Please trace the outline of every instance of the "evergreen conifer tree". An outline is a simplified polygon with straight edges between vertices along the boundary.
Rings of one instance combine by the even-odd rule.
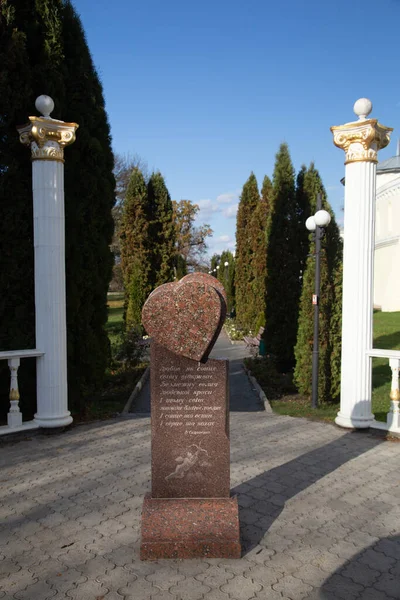
[[[227,315],[229,316],[235,307],[235,260],[233,255],[231,251],[226,250],[221,253],[220,260],[220,268],[218,272],[218,278],[224,286],[226,292],[227,298]],[[227,266],[224,265],[228,262]]]
[[[80,21],[69,0],[21,0],[17,3],[3,0],[0,6],[0,58],[2,66],[0,77],[1,96],[0,101],[0,190],[2,209],[0,237],[2,241],[0,283],[3,294],[0,302],[1,348],[34,347],[33,241],[31,167],[27,150],[19,143],[16,126],[24,123],[33,111],[35,98],[41,94],[51,95],[55,102],[53,117],[80,124],[78,139],[66,152],[65,177],[67,323],[69,406],[81,407],[84,397],[99,388],[108,359],[108,341],[104,328],[107,317],[107,291],[112,262],[109,246],[112,234],[111,210],[114,200],[113,161],[109,129],[101,86],[90,55]],[[22,385],[26,372],[25,368],[21,373]]]
[[[187,273],[187,266],[185,258],[180,254],[178,252],[175,257],[174,273],[174,277],[177,281],[184,277]]]
[[[105,327],[108,318],[107,305],[107,293],[112,274],[113,258],[110,248],[113,232],[112,208],[115,202],[115,181],[113,173],[114,160],[112,151],[110,130],[101,83],[94,66],[81,23],[70,1],[64,1],[62,24],[64,103],[62,115],[65,120],[79,123],[79,137],[69,150],[65,165],[67,324],[68,337],[69,385],[70,395],[82,403],[85,395],[93,393],[100,388],[109,358],[109,342]]]
[[[125,311],[124,316],[127,329],[141,326],[141,313],[143,305],[152,288],[152,247],[150,234],[151,212],[146,183],[142,174],[138,169],[133,169],[126,194],[121,226],[121,263],[124,280],[125,294]]]
[[[254,318],[251,328],[256,334],[260,327],[265,325],[267,266],[267,245],[273,195],[273,191],[271,182],[269,178],[265,176],[263,183],[260,199],[253,213],[250,223],[250,227],[252,258],[251,266],[253,279],[252,282],[252,294]]]
[[[236,317],[239,327],[247,331],[253,330],[256,324],[258,316],[258,308],[254,293],[254,281],[255,277],[253,259],[255,244],[253,239],[252,228],[254,225],[254,214],[260,203],[260,197],[256,178],[253,172],[243,187],[238,209],[236,227],[236,253],[235,262],[236,270],[235,275],[236,297]]]
[[[147,188],[148,196],[148,201],[151,213],[150,217],[151,221],[149,230],[152,246],[151,269],[151,284],[153,288],[172,280],[174,276],[175,250],[175,226],[173,218],[173,208],[171,199],[163,177],[160,172],[152,174],[149,180]]]
[[[321,266],[320,275],[321,279],[319,305],[319,372],[318,397],[320,402],[327,402],[337,397],[339,393],[340,379],[341,325],[341,287],[342,245],[337,224],[332,210],[327,200],[326,194],[319,174],[312,163],[308,170],[302,169],[302,193],[309,203],[312,215],[316,210],[316,200],[318,192],[322,194],[322,208],[328,211],[331,215],[331,221],[325,231],[325,235],[322,241],[320,259]],[[297,340],[295,351],[296,365],[294,373],[294,380],[300,392],[306,395],[311,395],[314,308],[312,304],[312,296],[314,292],[315,272],[315,243],[310,234],[309,247],[310,252],[303,275],[303,287],[301,296]]]
[[[304,215],[305,211],[296,194],[295,185],[295,175],[287,144],[283,143],[277,153],[273,177],[273,209],[270,213],[267,250],[266,328],[264,334],[267,351],[274,355],[279,368],[286,370],[294,367],[294,347],[296,343],[298,311],[301,286],[301,269],[304,262]]]

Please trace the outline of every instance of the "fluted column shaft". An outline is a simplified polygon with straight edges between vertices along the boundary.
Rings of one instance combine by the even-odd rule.
[[[37,361],[37,412],[34,419],[41,427],[53,427],[66,425],[72,422],[68,406],[67,362],[66,318],[65,269],[65,227],[64,204],[64,166],[62,162],[47,160],[34,160],[33,165],[33,201],[34,223],[35,280],[36,347],[46,354]]]
[[[31,117],[28,125],[19,129],[21,142],[31,147],[33,166],[32,171],[34,233],[36,347],[45,354],[37,360],[37,410],[34,419],[39,426],[48,428],[65,426],[73,422],[68,407],[66,310],[65,269],[65,225],[64,202],[64,169],[63,148],[74,141],[77,125],[51,119],[48,114],[44,117]],[[36,107],[50,105],[51,98],[41,96],[37,101]]]
[[[375,197],[376,164],[372,162],[355,162],[346,165],[345,208],[345,234],[344,249],[342,329],[341,404],[336,423],[345,427],[365,428],[370,426],[374,418],[371,409],[371,360],[366,352],[372,345],[373,288]]]
[[[354,106],[354,111],[359,117],[358,121],[331,128],[334,135],[334,144],[346,152],[344,227],[343,282],[341,382],[340,410],[335,422],[342,427],[353,428],[367,428],[374,422],[371,404],[371,359],[368,353],[373,344],[373,281],[375,225],[376,167],[378,151],[389,143],[391,128],[384,127],[375,119],[366,119],[373,107],[368,99],[359,99]]]

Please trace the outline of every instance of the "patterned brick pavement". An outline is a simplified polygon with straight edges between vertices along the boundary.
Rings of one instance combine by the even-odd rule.
[[[231,476],[233,492],[238,494],[241,511],[243,557],[239,560],[207,560],[139,562],[140,516],[143,496],[150,488],[150,426],[148,417],[138,417],[76,427],[63,434],[37,437],[16,443],[7,443],[1,446],[0,508],[0,598],[20,600],[152,600],[247,600],[254,598],[273,600],[359,599],[374,600],[400,599],[400,444],[385,441],[367,432],[350,433],[327,424],[272,415],[267,412],[239,412],[231,414]]]

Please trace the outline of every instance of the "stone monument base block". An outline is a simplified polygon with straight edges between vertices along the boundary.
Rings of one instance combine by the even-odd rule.
[[[211,558],[240,558],[241,552],[237,497],[200,499],[194,498],[187,499],[177,498],[167,499],[153,498],[148,494],[144,501],[142,515],[142,533],[140,555],[140,560],[175,559],[185,559],[206,557]]]

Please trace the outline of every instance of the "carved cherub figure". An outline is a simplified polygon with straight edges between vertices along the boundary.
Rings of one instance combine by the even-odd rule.
[[[185,475],[199,460],[201,455],[209,456],[206,450],[195,444],[192,444],[189,448],[184,459],[180,456],[175,459],[178,464],[177,465],[174,471],[165,477],[167,481],[171,479],[182,479]],[[195,451],[190,450],[194,447]]]

